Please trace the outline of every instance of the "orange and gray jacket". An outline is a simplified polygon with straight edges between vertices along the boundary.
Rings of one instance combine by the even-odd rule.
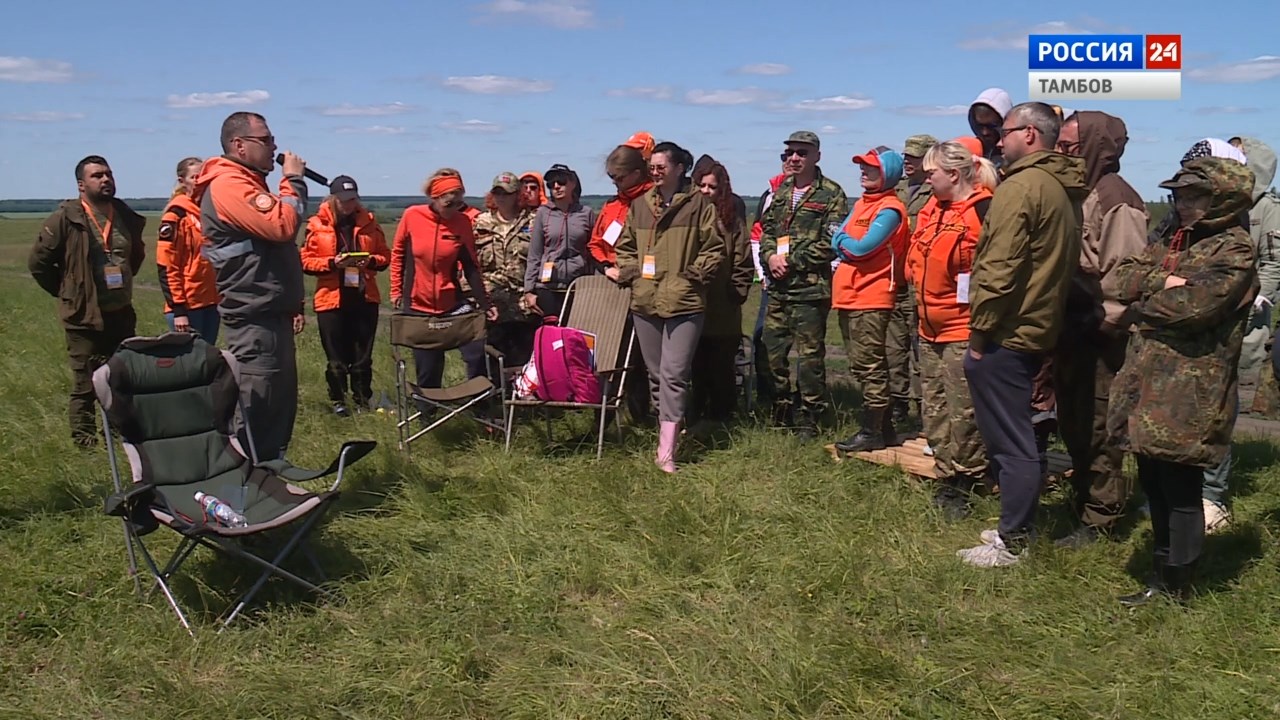
[[[215,157],[205,163],[196,182],[192,198],[201,207],[201,224],[206,243],[203,253],[215,268],[218,290],[222,297],[219,309],[223,322],[230,326],[252,322],[260,318],[301,313],[303,308],[303,274],[296,236],[306,214],[307,190],[303,178],[294,176],[281,178],[278,196],[270,194],[263,173],[227,157]]]

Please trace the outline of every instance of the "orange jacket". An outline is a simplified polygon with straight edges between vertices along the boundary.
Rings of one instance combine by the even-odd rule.
[[[616,264],[615,245],[619,236],[614,236],[614,244],[610,244],[603,235],[614,222],[619,223],[619,231],[625,222],[628,211],[632,202],[653,187],[652,181],[647,180],[628,190],[620,192],[614,197],[605,202],[600,211],[588,242],[588,251],[597,262],[606,267]]]
[[[892,190],[872,195],[865,194],[857,200],[843,228],[844,232],[853,238],[862,238],[878,213],[887,209],[897,211],[903,219],[885,243],[865,256],[852,259],[845,257],[834,272],[832,283],[832,308],[844,310],[890,310],[894,308],[897,289],[904,280],[903,271],[910,235],[905,207]]]
[[[379,304],[381,297],[376,278],[377,273],[390,265],[390,251],[386,243],[385,236],[373,213],[362,208],[356,213],[352,247],[339,247],[339,236],[331,203],[325,202],[308,222],[305,242],[301,250],[301,259],[304,272],[317,277],[312,306],[317,313],[340,308],[343,287],[363,286],[365,302]],[[365,269],[335,267],[334,263],[337,253],[358,251],[370,253]]]
[[[467,299],[459,290],[458,274],[459,268],[465,273],[471,290],[480,294],[479,301],[487,309],[488,300],[483,279],[476,262],[475,241],[472,221],[464,213],[458,213],[447,219],[442,218],[428,205],[416,205],[406,209],[396,230],[391,251],[390,270],[390,289],[392,304],[400,309],[436,314],[452,311]]]
[[[164,312],[184,317],[188,311],[216,306],[220,299],[216,286],[214,266],[200,253],[204,240],[201,230],[200,208],[185,194],[178,194],[171,199],[163,213],[157,238],[156,259],[160,284],[165,301]]]
[[[936,197],[931,197],[919,213],[907,260],[907,277],[916,286],[917,312],[919,319],[919,335],[923,340],[934,343],[966,342],[969,337],[969,304],[960,304],[957,294],[959,276],[969,274],[982,226],[982,213],[975,207],[991,200],[992,192],[985,188],[979,188],[966,200],[941,205]]]

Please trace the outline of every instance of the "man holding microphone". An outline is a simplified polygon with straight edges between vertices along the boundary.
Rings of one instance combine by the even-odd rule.
[[[207,243],[204,253],[215,268],[226,346],[240,364],[240,386],[244,415],[253,431],[250,438],[242,421],[237,429],[242,443],[250,442],[260,461],[282,458],[291,438],[297,410],[298,388],[294,335],[303,330],[303,275],[296,236],[306,214],[305,161],[290,152],[284,153],[278,196],[269,191],[265,178],[275,168],[276,144],[263,116],[255,113],[237,112],[226,118],[221,129],[222,156],[206,161],[196,181],[192,199],[201,207],[201,225]]]

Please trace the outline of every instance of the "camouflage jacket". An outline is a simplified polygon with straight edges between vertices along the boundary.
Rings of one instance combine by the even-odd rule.
[[[492,302],[499,312],[499,322],[536,321],[535,316],[526,310],[523,298],[522,286],[526,269],[530,237],[530,227],[533,211],[524,210],[511,222],[504,221],[495,211],[487,211],[478,216],[475,221],[476,247],[479,266]]]
[[[1255,250],[1243,215],[1251,203],[1252,172],[1233,160],[1200,157],[1184,166],[1214,188],[1213,200],[1207,215],[1192,227],[1165,232],[1140,255],[1123,258],[1103,283],[1122,302],[1129,303],[1126,318],[1137,323],[1138,331],[1130,340],[1125,362],[1112,386],[1107,421],[1109,440],[1124,450],[1161,460],[1203,467],[1218,466],[1229,449],[1234,423],[1238,365],[1245,325],[1258,287]],[[1185,285],[1164,290],[1165,281],[1172,274],[1187,280]]]
[[[827,300],[831,299],[832,263],[835,257],[830,240],[849,213],[848,198],[839,184],[827,178],[818,170],[814,182],[793,207],[791,200],[794,188],[794,178],[788,177],[783,180],[762,220],[762,234],[760,242],[760,262],[767,274],[769,261],[778,251],[778,239],[784,237],[790,239],[787,257],[788,271],[781,279],[769,277],[769,294],[796,301]]]
[[[917,216],[932,196],[932,187],[928,182],[923,182],[916,186],[913,194],[909,182],[909,178],[904,177],[898,184],[895,189],[898,198],[906,206],[910,230],[914,233]]]

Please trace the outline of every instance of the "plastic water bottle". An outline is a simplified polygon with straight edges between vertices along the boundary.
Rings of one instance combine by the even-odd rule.
[[[248,521],[244,516],[216,497],[202,492],[196,492],[193,497],[203,510],[206,519],[213,521],[222,526],[232,528],[248,527]]]

